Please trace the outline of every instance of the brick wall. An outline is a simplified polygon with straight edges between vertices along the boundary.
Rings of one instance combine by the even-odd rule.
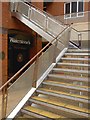
[[[47,6],[46,11],[51,14],[55,16],[58,16],[64,14],[64,3],[62,2],[50,2],[52,3],[48,3]]]
[[[8,40],[7,42],[8,37],[7,33],[3,33],[2,35],[0,32],[0,86],[6,82],[8,78]],[[4,31],[6,32],[6,30]],[[3,32],[3,31],[2,30],[2,32]]]

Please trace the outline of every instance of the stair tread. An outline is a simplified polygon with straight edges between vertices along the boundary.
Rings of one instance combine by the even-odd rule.
[[[86,86],[81,86],[79,85],[66,83],[60,82],[50,80],[46,80],[42,83],[48,82],[46,83],[50,83],[59,84],[57,85],[61,84],[59,85],[71,86],[78,88],[82,88],[89,89],[90,87]]]
[[[57,77],[55,78],[59,77],[57,78],[68,79],[73,80],[82,81],[89,82],[89,78],[83,77],[75,77],[67,75],[62,75],[52,74],[47,75],[50,77]]]
[[[77,73],[75,72],[80,73],[88,73],[89,75],[90,71],[86,70],[79,70],[73,69],[69,69],[57,68],[53,68],[54,71],[57,71],[66,72],[64,71],[69,72],[73,72]]]
[[[83,99],[87,99],[88,101],[89,97],[88,96],[84,96],[83,94],[83,96],[70,93],[62,92],[62,91],[50,90],[52,89],[39,88],[38,90],[49,92],[53,93],[66,95],[71,97],[75,97]]]
[[[68,65],[69,67],[69,65],[73,66],[77,66],[88,67],[90,66],[90,64],[81,64],[77,63],[79,64],[75,63],[62,63],[58,62],[57,65]]]
[[[69,51],[71,52],[75,51],[74,52],[76,51],[77,52],[85,52],[83,51],[87,52],[90,52],[90,50],[88,49],[68,49],[68,53]]]
[[[90,110],[89,110],[85,108],[81,108],[76,106],[70,105],[67,103],[57,102],[57,101],[45,98],[41,98],[41,97],[40,97],[35,96],[31,98],[33,99],[44,102],[58,106],[68,108],[66,109],[71,109],[77,111],[83,112],[86,113],[90,113]]]
[[[65,55],[79,55],[77,56],[81,55],[79,56],[86,56],[84,55],[89,56],[90,54],[88,53],[65,53]]]
[[[56,114],[48,111],[42,110],[41,109],[30,106],[27,106],[23,108],[25,110],[36,113],[37,114],[50,118],[64,118],[64,117]]]
[[[82,61],[86,60],[87,62],[89,60],[90,62],[90,58],[71,58],[67,57],[69,58],[63,57],[60,59],[65,60],[74,60],[78,61],[78,60]]]

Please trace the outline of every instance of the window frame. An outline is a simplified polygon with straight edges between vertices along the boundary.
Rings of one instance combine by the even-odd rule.
[[[76,13],[72,13],[72,2],[74,1],[66,2],[64,4],[64,19],[68,19],[72,18],[83,17],[84,15],[84,0],[78,0],[74,2],[77,2],[77,11],[75,16],[71,16]],[[66,13],[66,4],[67,4],[70,3],[70,14],[66,14],[65,11]],[[83,2],[83,11],[82,12],[78,12],[79,10],[79,2]]]

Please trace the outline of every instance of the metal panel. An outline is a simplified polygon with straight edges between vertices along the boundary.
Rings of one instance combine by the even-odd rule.
[[[63,26],[53,19],[49,17],[48,16],[47,28],[48,32],[55,35],[56,36],[62,31],[64,30],[64,26]]]
[[[70,40],[73,41],[78,45],[78,32],[76,32],[76,31],[72,29],[71,32]]]
[[[52,45],[43,55],[39,58],[38,63],[37,78],[38,80],[42,75],[49,67],[53,62],[54,52],[54,45]]]
[[[22,76],[19,77],[15,83],[14,81],[14,85],[13,83],[10,88],[8,90],[8,98],[7,111],[7,115],[11,112],[20,101],[32,87],[32,83],[33,79],[34,68],[35,64],[34,64],[29,68],[28,69],[28,70],[23,73]]]
[[[63,44],[61,45],[64,45],[64,47],[68,47],[69,42],[70,38],[71,29],[69,28],[67,28],[63,33],[58,36],[59,41]]]
[[[23,3],[24,2],[19,2],[17,6],[16,10],[17,11],[26,17],[28,17],[29,11],[29,6]],[[16,5],[16,3],[14,4]],[[15,7],[16,7],[16,6],[15,6]]]
[[[46,17],[43,13],[38,10],[36,10],[36,9],[31,7],[31,10],[30,19],[35,23],[44,29],[46,29]]]

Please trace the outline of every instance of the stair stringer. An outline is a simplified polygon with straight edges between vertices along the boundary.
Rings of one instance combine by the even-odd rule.
[[[56,37],[51,34],[45,31],[36,24],[34,23],[30,20],[29,20],[23,16],[19,13],[18,12],[15,12],[11,13],[13,17],[17,18],[19,20],[27,26],[33,30],[44,38],[48,41],[50,42]]]
[[[24,97],[15,108],[7,117],[6,120],[10,119],[13,120],[14,117],[15,119],[15,117],[25,104],[36,91],[40,85],[41,85],[43,81],[48,75],[50,73],[57,63],[67,51],[68,49],[69,48],[64,48],[57,57],[55,63],[52,63],[51,65],[45,72],[37,81],[37,83],[36,88],[32,87],[31,89]]]

